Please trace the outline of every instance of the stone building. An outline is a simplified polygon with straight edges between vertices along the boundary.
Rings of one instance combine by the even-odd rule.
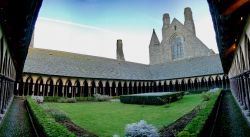
[[[212,1],[208,0],[209,6],[213,21],[216,34],[216,38],[218,45],[219,52],[224,72],[229,76],[232,93],[233,93],[248,121],[250,122],[250,64],[250,19],[250,1],[246,0],[230,1]]]
[[[153,31],[149,47],[150,63],[151,65],[164,63],[168,62],[172,62],[178,60],[189,58],[204,56],[208,56],[214,54],[214,52],[210,49],[208,49],[206,45],[196,37],[195,27],[192,14],[191,8],[187,7],[184,11],[184,15],[185,19],[184,24],[183,24],[175,18],[174,18],[172,22],[170,24],[170,17],[168,13],[164,14],[163,17],[162,37],[162,41],[160,42],[154,30]]]
[[[91,96],[96,93],[104,94],[112,96],[116,96],[129,94],[151,92],[192,91],[199,91],[217,87],[225,88],[229,87],[228,79],[227,75],[224,75],[220,60],[219,55],[211,53],[211,50],[206,47],[195,35],[194,26],[190,7],[185,9],[186,20],[183,26],[179,21],[174,19],[170,25],[168,14],[164,14],[163,36],[166,36],[161,43],[159,41],[154,30],[153,32],[149,47],[151,52],[150,57],[151,63],[149,65],[125,61],[122,42],[121,40],[117,40],[117,59],[112,59],[66,52],[44,49],[30,48],[25,64],[23,74],[16,87],[15,94],[21,96],[31,95],[48,96],[77,97],[84,96],[84,97]],[[176,55],[167,54],[163,56],[166,53],[171,53],[171,47]],[[164,51],[161,49],[155,47],[163,47]],[[153,64],[151,59],[154,59]]]
[[[27,52],[34,28],[34,27],[39,10],[41,6],[42,0],[26,0],[25,2],[17,0],[1,0],[0,3],[0,125],[3,120],[8,109],[13,99],[16,79],[22,77],[22,72],[26,56],[27,56]]]

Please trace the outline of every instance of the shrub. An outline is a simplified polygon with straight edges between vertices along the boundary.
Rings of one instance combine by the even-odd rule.
[[[45,96],[44,99],[45,102],[57,102],[59,98],[60,98],[62,97],[54,96],[55,97],[51,96]]]
[[[74,98],[64,98],[62,97],[58,99],[57,102],[60,103],[76,103],[78,101]]]
[[[94,94],[95,100],[98,101],[109,101],[113,98],[111,96],[98,94]]]
[[[175,101],[179,99],[181,99],[184,94],[184,92],[160,92],[156,93],[146,93],[140,94],[124,95],[120,96],[120,101],[123,103],[134,104],[138,104],[155,105],[161,105]]]
[[[59,103],[66,103],[66,98],[60,97],[62,98],[60,98],[56,101]]]
[[[76,100],[81,102],[84,101],[94,101],[96,99],[93,97],[75,97]]]
[[[76,103],[77,102],[75,98],[67,98],[66,101],[66,103]]]
[[[43,103],[44,101],[44,97],[42,96],[32,96],[30,97],[38,103]]]
[[[142,120],[137,123],[128,124],[126,127],[125,132],[125,137],[159,137],[159,135],[157,129],[156,127],[155,129],[155,127],[151,125],[146,123],[146,121]]]
[[[216,103],[221,92],[221,89],[220,92],[216,92],[210,95],[210,98],[206,103],[205,107],[201,109],[199,113],[197,114],[195,118],[192,119],[184,129],[184,130],[178,133],[177,137],[189,137],[198,136],[200,134],[204,127],[213,110]]]
[[[211,94],[208,92],[205,93],[204,91],[202,94],[203,101],[209,101]]]
[[[56,109],[47,109],[46,112],[51,116],[58,122],[65,121],[66,120],[70,120],[66,114],[66,113],[60,110]]]
[[[29,97],[28,96],[26,103],[27,103],[27,107],[32,117],[33,122],[36,127],[36,129],[39,129],[38,132],[40,136],[53,137],[65,137],[63,136],[71,137],[75,137],[75,135],[67,130],[66,128],[58,123],[47,114],[46,113],[38,104]]]

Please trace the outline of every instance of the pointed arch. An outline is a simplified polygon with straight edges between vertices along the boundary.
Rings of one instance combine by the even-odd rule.
[[[46,82],[45,87],[45,96],[53,96],[54,92],[53,94],[54,90],[54,85],[53,81],[51,77],[49,77]]]
[[[74,84],[73,90],[75,91],[73,91],[74,95],[72,96],[76,97],[78,97],[82,96],[81,85],[79,80],[76,80]]]
[[[55,95],[60,97],[64,96],[63,91],[63,84],[62,79],[59,78],[56,83],[56,90]]]

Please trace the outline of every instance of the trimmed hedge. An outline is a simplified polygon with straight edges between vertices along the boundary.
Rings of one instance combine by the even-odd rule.
[[[177,137],[195,137],[199,136],[204,129],[205,126],[209,119],[210,115],[212,115],[212,113],[219,97],[221,94],[221,89],[220,91],[213,93],[208,92],[205,94],[210,94],[210,98],[206,103],[205,107],[201,109],[199,113],[197,114],[195,118],[191,119],[193,120],[189,122],[189,123],[184,129],[184,130],[178,133]]]
[[[137,104],[154,105],[161,105],[175,101],[183,97],[184,93],[185,92],[158,92],[156,93],[146,93],[140,94],[124,95],[120,96],[120,100],[122,103],[133,104]]]
[[[56,122],[53,118],[46,114],[46,112],[33,100],[29,97],[28,96],[26,103],[30,113],[31,113],[32,119],[37,130],[39,135],[41,136],[52,137],[75,137],[75,135],[69,131],[63,126]]]

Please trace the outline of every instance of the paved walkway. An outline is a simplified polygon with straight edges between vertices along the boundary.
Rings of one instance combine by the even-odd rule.
[[[218,119],[212,137],[249,137],[250,135],[250,128],[243,116],[242,116],[240,108],[239,108],[234,100],[233,96],[232,96],[231,92],[227,91],[229,92],[224,92],[224,96],[222,98],[221,103],[221,107],[218,114]]]
[[[19,98],[16,98],[13,100],[13,104],[11,106],[9,111],[6,116],[7,116],[4,120],[0,129],[0,137],[34,137],[36,136],[33,131],[32,127],[29,120],[28,114],[25,107],[24,102],[25,101]]]

